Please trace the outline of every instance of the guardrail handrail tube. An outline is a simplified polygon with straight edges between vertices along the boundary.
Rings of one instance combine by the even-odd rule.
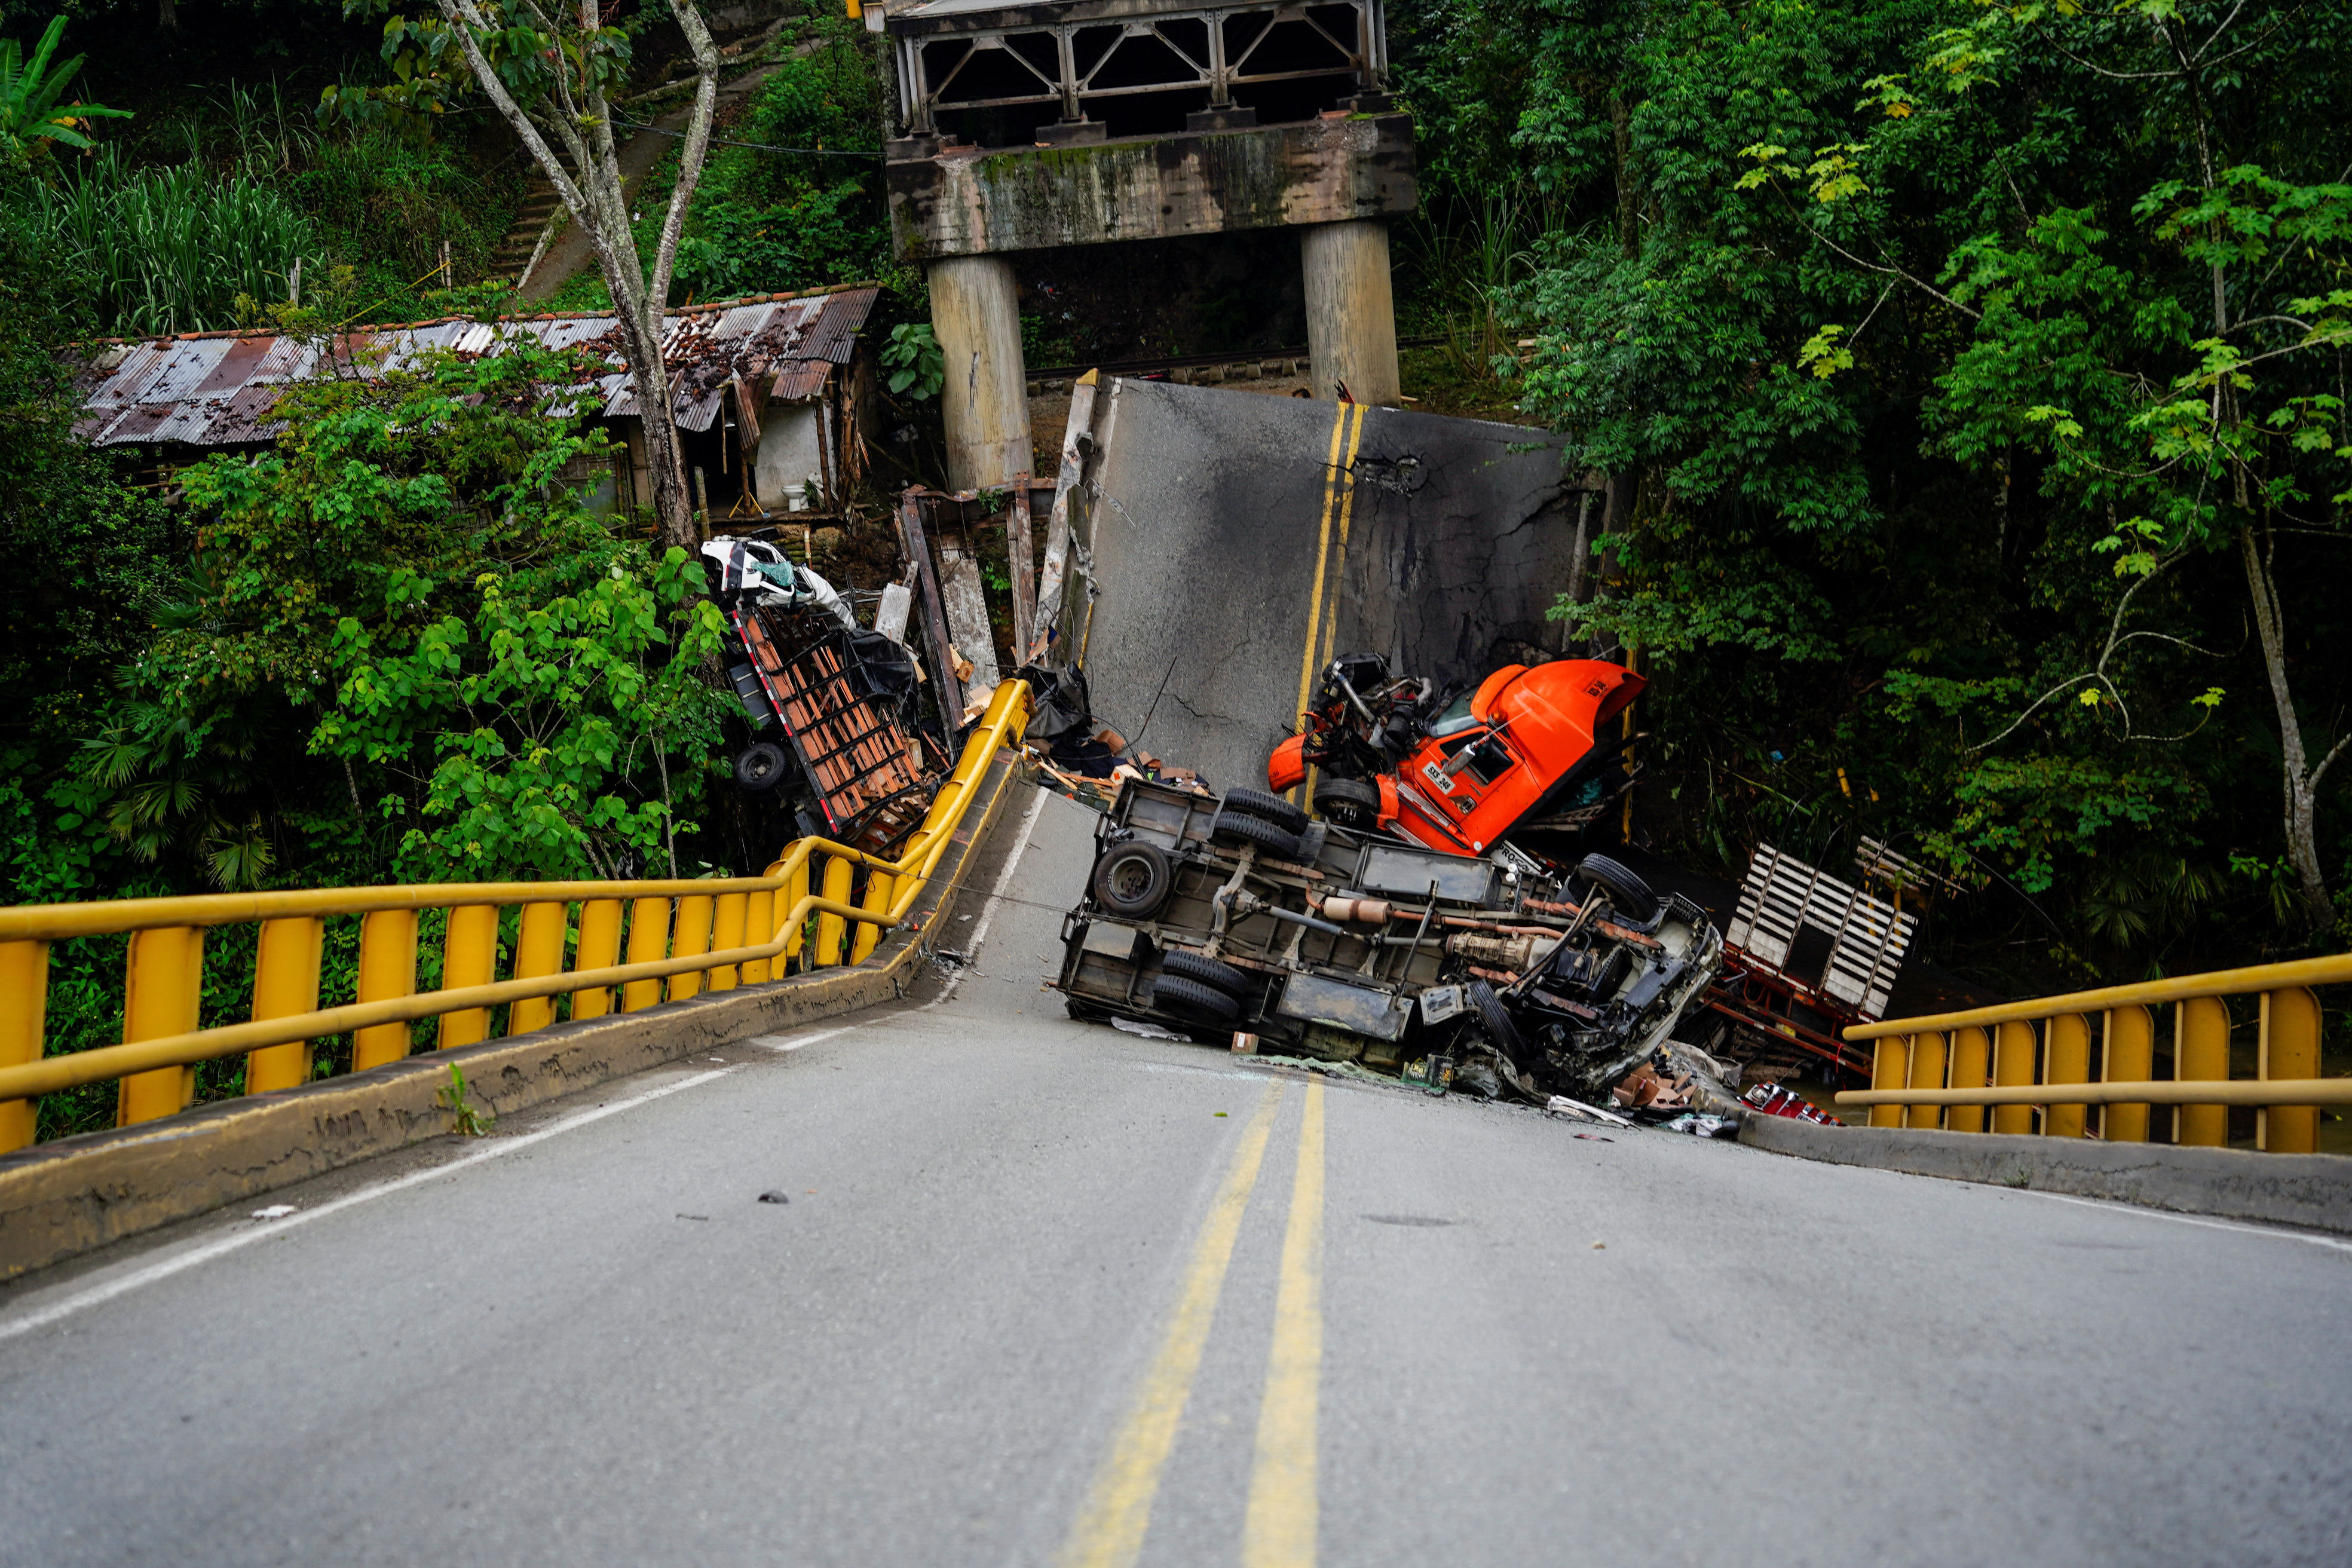
[[[996,752],[1025,731],[1029,690],[1017,679],[1002,682],[950,777],[899,859],[890,860],[812,835],[793,841],[763,878],[449,884],[162,898],[0,909],[0,1059],[19,1058],[0,1068],[0,1153],[33,1142],[30,1099],[58,1090],[324,1037],[519,1003],[685,975],[716,975],[791,956],[810,914],[840,918],[842,931],[857,932],[852,963],[862,962],[882,931],[901,926],[941,859]],[[692,921],[691,945],[703,945],[730,923],[740,932],[752,899],[798,889],[765,941],[562,972],[562,930],[555,934],[558,972],[306,1010],[41,1058],[49,942],[71,937],[202,929],[224,924],[394,911],[510,906],[614,905],[609,936],[618,941],[618,904],[645,899],[664,903],[663,944],[688,936],[688,921],[675,917],[690,903],[709,904],[709,918]],[[866,905],[846,901],[851,866],[869,868],[869,884],[890,879],[887,906],[870,885]],[[841,869],[828,891],[808,891],[811,858],[821,853]],[[821,931],[814,966],[841,963],[840,941]],[[495,955],[498,936],[492,921],[488,952]],[[581,950],[589,945],[583,908]],[[414,984],[413,931],[407,981]],[[126,1112],[124,1122],[152,1118]]]
[[[1838,1105],[1869,1108],[1871,1125],[1982,1132],[1990,1107],[1994,1132],[2031,1132],[2036,1109],[2045,1135],[2088,1133],[2088,1108],[2103,1108],[2095,1135],[2111,1142],[2147,1142],[2150,1106],[2179,1106],[2173,1140],[2188,1146],[2226,1146],[2228,1107],[2257,1108],[2256,1146],[2268,1152],[2311,1152],[2316,1150],[2319,1106],[2352,1104],[2352,1078],[2320,1077],[2323,1012],[2312,986],[2352,981],[2352,953],[2144,982],[1985,1007],[1854,1026],[1844,1031],[1847,1040],[1876,1042],[1870,1089],[1838,1092]],[[2257,1078],[2230,1079],[2231,1022],[2223,997],[2259,994]],[[2172,1079],[2155,1079],[2156,1005],[2174,1004]]]

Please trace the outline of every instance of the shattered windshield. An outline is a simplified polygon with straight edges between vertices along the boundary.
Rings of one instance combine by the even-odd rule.
[[[1463,692],[1456,700],[1446,707],[1430,725],[1429,733],[1433,737],[1445,737],[1470,727],[1477,721],[1472,712],[1472,704],[1475,694],[1475,689]]]

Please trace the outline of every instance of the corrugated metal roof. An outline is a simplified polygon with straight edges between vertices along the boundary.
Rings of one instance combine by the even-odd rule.
[[[269,417],[284,385],[315,374],[320,349],[265,332],[185,335],[171,340],[107,344],[86,367],[83,412],[74,434],[96,446],[170,442],[202,447],[242,445],[272,440],[284,426]],[[771,401],[794,403],[814,396],[833,366],[845,364],[879,291],[876,287],[861,285],[801,295],[777,295],[668,312],[662,353],[671,375],[673,419],[680,427],[701,432],[717,419],[724,390],[738,375],[752,387],[772,376]],[[639,415],[634,382],[620,365],[616,318],[610,313],[504,319],[497,328],[460,319],[398,326],[361,328],[335,340],[331,352],[347,374],[365,350],[383,353],[358,364],[359,374],[372,375],[403,365],[430,348],[474,353],[495,353],[502,333],[526,332],[558,349],[609,339],[614,370],[595,383],[604,417]]]

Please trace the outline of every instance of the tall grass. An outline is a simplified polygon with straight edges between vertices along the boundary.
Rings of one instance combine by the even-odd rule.
[[[284,196],[245,174],[215,174],[194,159],[175,166],[127,171],[111,146],[85,163],[78,176],[38,191],[36,197],[56,266],[89,285],[110,330],[128,336],[214,330],[235,326],[235,300],[241,292],[268,302],[288,297],[289,276],[299,259],[316,271],[325,250],[310,220]]]

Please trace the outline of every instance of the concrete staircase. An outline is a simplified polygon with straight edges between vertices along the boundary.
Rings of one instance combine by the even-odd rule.
[[[517,212],[512,225],[493,253],[488,267],[488,277],[517,282],[538,244],[539,238],[551,217],[561,205],[551,184],[542,176],[535,177]]]

